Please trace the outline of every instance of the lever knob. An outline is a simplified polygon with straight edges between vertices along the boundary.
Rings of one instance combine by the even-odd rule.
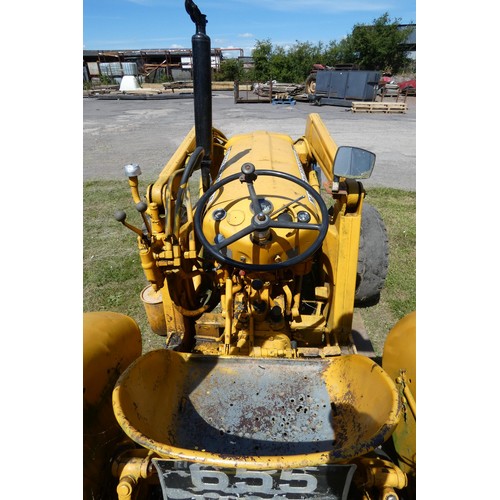
[[[144,236],[141,230],[133,226],[126,222],[125,221],[126,217],[126,213],[125,212],[120,210],[120,211],[115,212],[114,216],[117,221],[123,224],[123,225],[131,230],[140,236]]]
[[[135,177],[141,175],[141,170],[138,164],[129,164],[124,167],[125,173],[129,178],[131,177]]]
[[[119,222],[123,223],[124,222],[126,218],[126,214],[125,212],[120,210],[121,211],[116,211],[114,215],[115,219]]]
[[[147,204],[143,201],[140,202],[136,204],[136,208],[141,214],[145,212],[147,208]]]

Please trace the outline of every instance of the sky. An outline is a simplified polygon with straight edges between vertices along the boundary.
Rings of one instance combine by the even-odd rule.
[[[245,56],[250,56],[256,41],[269,39],[274,46],[290,47],[297,42],[326,43],[339,40],[351,33],[355,24],[370,24],[384,13],[388,13],[391,21],[396,19],[403,24],[416,23],[416,0],[284,0],[280,1],[258,0],[194,0],[201,12],[207,16],[207,32],[213,48],[243,48]],[[190,48],[194,25],[184,8],[184,0],[83,0],[83,50],[114,50],[125,49]],[[239,55],[238,51],[229,51],[226,56]]]

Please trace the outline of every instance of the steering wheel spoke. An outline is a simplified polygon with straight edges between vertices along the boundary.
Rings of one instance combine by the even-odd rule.
[[[225,248],[236,241],[239,240],[254,231],[253,227],[249,226],[227,238],[225,238],[220,242],[215,244],[214,247],[217,250],[221,250]]]
[[[283,221],[271,220],[269,227],[272,228],[280,228],[296,230],[313,230],[320,231],[322,227],[320,224],[314,224],[298,222],[287,222]]]

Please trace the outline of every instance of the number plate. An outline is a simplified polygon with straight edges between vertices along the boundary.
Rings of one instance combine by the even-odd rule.
[[[331,464],[311,467],[282,470],[252,470],[216,467],[190,462],[160,459],[153,459],[159,475],[164,500],[177,499],[191,499],[196,500],[215,499],[234,500],[243,498],[255,500],[260,499],[315,499],[346,500],[350,485],[356,466]]]

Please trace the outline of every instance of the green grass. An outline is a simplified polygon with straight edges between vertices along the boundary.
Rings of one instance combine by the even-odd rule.
[[[127,181],[91,181],[84,183],[83,198],[84,209],[83,214],[83,311],[112,311],[124,313],[134,318],[143,332],[143,348],[144,352],[164,345],[164,340],[151,332],[140,297],[140,292],[147,284],[142,270],[137,248],[137,239],[134,233],[115,220],[114,213],[118,210],[124,210],[127,214],[127,222],[140,228],[142,224],[142,220],[133,203]],[[145,189],[149,182],[144,180],[141,188]]]
[[[134,205],[126,181],[92,181],[84,183],[83,198],[84,207],[83,228],[83,311],[111,310],[129,315],[136,320],[143,333],[143,352],[163,346],[164,339],[151,332],[140,298],[140,292],[147,284],[141,266],[136,243],[136,235],[113,218],[116,210],[126,210],[128,223],[141,228],[142,220]],[[389,239],[389,269],[385,288],[377,305],[359,310],[377,355],[381,356],[385,336],[398,320],[416,308],[416,193],[397,190],[396,189],[368,189],[366,201],[378,209],[386,225]],[[141,179],[141,194],[152,180]]]

